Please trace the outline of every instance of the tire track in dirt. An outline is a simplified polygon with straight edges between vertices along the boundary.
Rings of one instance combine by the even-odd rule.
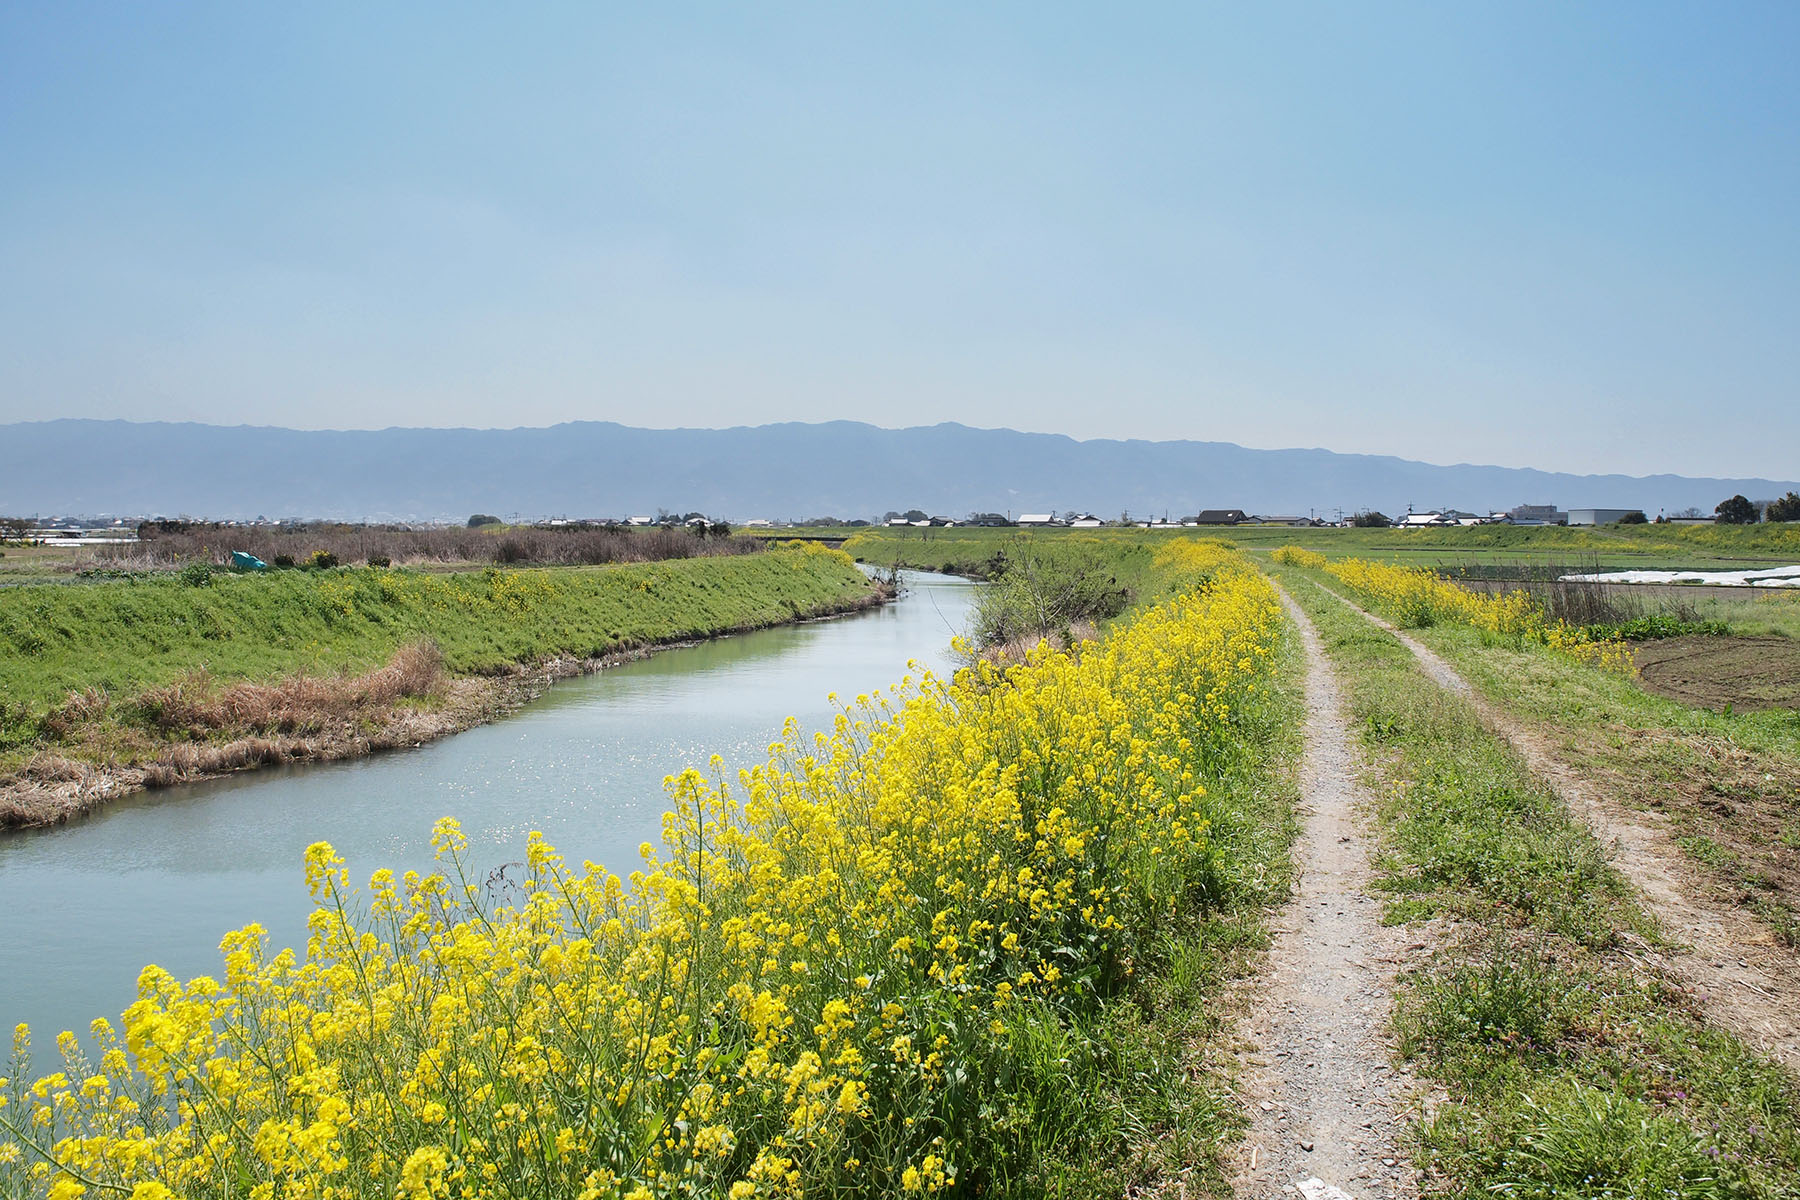
[[[1784,1065],[1792,1073],[1800,1074],[1800,956],[1780,945],[1766,927],[1744,911],[1709,899],[1682,851],[1659,819],[1613,802],[1581,774],[1559,759],[1545,738],[1485,700],[1444,659],[1405,632],[1332,589],[1320,588],[1400,640],[1435,682],[1466,697],[1489,730],[1504,738],[1529,766],[1599,838],[1613,865],[1635,886],[1677,951],[1662,957],[1663,967],[1693,995],[1708,1018]]]
[[[1251,1046],[1241,1087],[1251,1121],[1232,1184],[1240,1197],[1407,1197],[1416,1196],[1415,1174],[1404,1150],[1412,1084],[1392,1068],[1388,1024],[1394,977],[1407,935],[1378,925],[1379,905],[1368,893],[1371,871],[1367,849],[1356,827],[1358,767],[1334,675],[1311,622],[1284,592],[1282,602],[1299,628],[1307,659],[1307,720],[1302,785],[1303,828],[1294,849],[1298,880],[1295,894],[1273,923],[1275,938],[1265,971],[1249,996],[1243,1039]]]

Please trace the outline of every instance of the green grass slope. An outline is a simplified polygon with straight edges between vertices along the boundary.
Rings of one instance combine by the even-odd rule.
[[[299,673],[358,671],[381,665],[403,644],[428,639],[440,646],[447,669],[456,673],[489,673],[519,662],[606,652],[765,625],[848,607],[869,592],[869,583],[846,555],[813,546],[739,557],[678,560],[645,565],[435,574],[370,568],[215,576],[199,584],[179,576],[119,580],[86,586],[24,586],[0,590],[0,753],[35,736],[37,721],[73,691],[98,687],[117,697],[162,684],[201,668],[218,680],[267,679]]]

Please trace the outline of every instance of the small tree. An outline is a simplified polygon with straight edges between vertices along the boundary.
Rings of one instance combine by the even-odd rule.
[[[467,521],[467,528],[478,528],[484,526],[502,524],[501,519],[495,515],[478,513],[470,516]]]
[[[1353,514],[1351,520],[1351,526],[1365,528],[1383,528],[1390,527],[1393,523],[1391,519],[1382,512],[1375,510],[1364,510]]]
[[[1647,524],[1648,520],[1646,514],[1640,510],[1631,510],[1620,517],[1617,523],[1622,525],[1633,524]]]
[[[1800,493],[1790,491],[1782,497],[1770,502],[1764,513],[1764,520],[1771,522],[1789,522],[1800,521]]]
[[[1737,494],[1720,503],[1714,511],[1719,523],[1730,524],[1753,524],[1758,522],[1758,515],[1755,505],[1741,494]]]

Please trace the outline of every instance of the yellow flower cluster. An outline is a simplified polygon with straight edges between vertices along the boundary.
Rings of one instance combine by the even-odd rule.
[[[1287,543],[1275,549],[1271,555],[1272,560],[1281,564],[1314,569],[1324,569],[1328,563],[1324,555]]]
[[[1560,653],[1601,668],[1631,673],[1636,669],[1628,644],[1617,638],[1593,638],[1584,629],[1548,617],[1535,599],[1522,589],[1496,594],[1478,593],[1450,581],[1425,568],[1400,566],[1354,558],[1329,564],[1323,568],[1404,627],[1419,628],[1444,623],[1466,625],[1490,635],[1543,644]]]
[[[671,779],[663,849],[624,882],[590,863],[575,869],[534,835],[520,902],[492,903],[453,821],[434,831],[440,874],[377,872],[363,892],[327,843],[310,848],[304,870],[316,900],[305,956],[266,953],[263,931],[253,925],[224,938],[224,979],[177,980],[147,967],[121,1033],[97,1021],[92,1054],[65,1036],[60,1070],[32,1079],[27,1031],[20,1029],[10,1079],[0,1079],[0,1196],[469,1197],[882,1196],[978,1189],[994,1099],[1032,1030],[1093,1006],[1122,980],[1160,925],[1224,867],[1208,834],[1213,774],[1240,743],[1239,708],[1269,675],[1282,618],[1271,586],[1219,545],[1178,544],[1158,561],[1194,586],[1075,654],[1039,651],[1006,672],[984,665],[843,705],[832,729],[805,740],[791,724],[765,763],[729,782],[691,770]]]

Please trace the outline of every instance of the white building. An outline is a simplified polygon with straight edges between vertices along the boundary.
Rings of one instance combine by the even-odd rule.
[[[1642,511],[1634,510],[1602,508],[1570,508],[1567,515],[1567,523],[1571,526],[1607,524],[1617,522],[1630,513]]]

